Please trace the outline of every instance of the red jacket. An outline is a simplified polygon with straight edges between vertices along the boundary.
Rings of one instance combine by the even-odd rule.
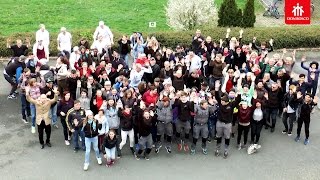
[[[145,102],[146,106],[148,106],[153,103],[155,105],[157,101],[158,97],[158,94],[152,95],[150,94],[150,90],[149,90],[143,94],[142,100]]]
[[[253,112],[251,107],[247,107],[247,109],[243,109],[242,106],[240,106],[238,115],[239,123],[250,123],[252,116],[252,112]]]

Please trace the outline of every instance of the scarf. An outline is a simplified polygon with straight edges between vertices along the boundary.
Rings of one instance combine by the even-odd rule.
[[[91,119],[88,119],[88,122],[90,126],[92,124],[93,129],[95,130],[96,128],[96,122]]]

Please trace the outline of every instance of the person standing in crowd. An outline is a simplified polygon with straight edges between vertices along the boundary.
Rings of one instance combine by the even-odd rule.
[[[65,52],[65,51],[69,53],[70,55],[71,51],[72,41],[72,37],[70,33],[68,32],[67,31],[65,27],[61,27],[60,32],[58,35],[57,42],[57,46],[58,44],[57,49],[61,52]]]
[[[22,55],[27,55],[27,51],[30,46],[31,46],[30,41],[30,39],[28,38],[26,38],[26,45],[22,44],[22,43],[21,39],[17,39],[15,45],[10,45],[11,41],[11,39],[7,39],[7,48],[12,50],[13,54],[13,57],[20,57]]]
[[[128,40],[126,35],[123,35],[121,39],[118,41],[119,47],[120,58],[124,59],[125,60],[125,64],[128,65],[129,65],[128,62],[130,50],[131,45],[130,47],[131,42],[132,41]]]
[[[301,60],[301,67],[304,69],[308,71],[307,78],[309,83],[311,83],[311,88],[308,89],[308,92],[312,92],[311,93],[313,97],[316,95],[318,84],[320,70],[319,69],[319,63],[315,61],[311,62],[308,68],[306,65],[305,67],[304,62],[306,61],[306,57],[304,55]]]
[[[308,145],[310,141],[309,138],[309,133],[310,121],[311,117],[310,116],[313,108],[317,105],[318,101],[318,97],[317,96],[313,99],[311,94],[307,93],[304,98],[303,103],[301,106],[300,114],[299,115],[298,120],[297,135],[295,139],[296,143],[297,142],[301,139],[300,138],[301,129],[304,122],[305,132],[305,136],[304,145]],[[303,97],[301,93],[299,91],[297,94],[297,99],[299,99]]]
[[[86,110],[90,110],[90,103],[92,96],[92,87],[88,82],[87,85],[88,91],[84,89],[81,89],[81,82],[79,79],[77,82],[76,97],[76,99],[80,101],[81,105],[81,109],[82,108]],[[81,90],[81,94],[80,92]]]
[[[278,113],[278,109],[279,103],[281,103],[279,99],[281,99],[280,95],[282,90],[277,83],[273,82],[271,86],[271,89],[268,88],[268,98],[266,102],[267,107],[266,112],[267,112],[266,121],[266,129],[268,129],[268,127],[271,127],[271,133],[273,133],[275,128],[277,113]],[[265,87],[267,88],[266,85]]]
[[[82,130],[82,122],[85,118],[86,117],[85,112],[86,111],[82,108],[79,100],[76,100],[75,99],[73,108],[72,108],[67,112],[66,117],[66,122],[68,129],[73,135],[73,140],[74,150],[76,153],[80,149],[79,144],[79,136],[80,136],[82,143],[82,150],[86,151],[85,142],[84,138],[85,140],[84,134]]]
[[[105,151],[103,147],[103,144],[105,136],[108,134],[109,130],[108,120],[107,119],[104,113],[104,110],[101,109],[97,112],[99,113],[95,115],[94,119],[98,121],[98,123],[102,125],[101,129],[98,130],[99,135],[98,136],[98,145],[100,152],[106,153],[105,152]]]
[[[9,64],[5,67],[3,72],[5,79],[9,82],[11,86],[11,90],[10,93],[7,98],[10,99],[16,99],[17,92],[16,92],[18,85],[19,79],[25,67],[25,61],[26,57],[22,55],[18,58],[14,58],[14,60],[9,62]]]
[[[49,51],[48,47],[44,44],[44,39],[42,39],[40,38],[33,46],[33,53],[35,57],[41,65],[45,64],[49,62]]]
[[[119,146],[119,150],[121,151],[127,140],[127,136],[129,136],[130,148],[130,149],[133,155],[135,152],[134,147],[135,141],[134,143],[134,138],[133,119],[133,115],[131,109],[128,105],[125,105],[123,110],[121,107],[118,111],[118,115],[120,119],[121,135],[121,140],[122,140]]]
[[[158,119],[157,126],[157,139],[155,151],[157,153],[159,153],[160,149],[162,146],[161,140],[161,136],[165,135],[168,144],[169,145],[165,146],[167,153],[171,153],[171,147],[173,132],[173,109],[172,104],[173,106],[173,100],[170,100],[169,97],[163,97],[163,94],[161,94],[159,99],[156,105],[157,109],[157,121]]]
[[[30,89],[29,87],[26,87],[26,92],[27,100],[31,103],[35,104],[36,109],[37,113],[36,122],[38,127],[39,139],[41,145],[40,148],[42,149],[44,148],[43,131],[45,130],[47,138],[46,140],[46,144],[49,148],[50,147],[52,146],[50,142],[51,130],[51,121],[49,117],[49,112],[52,105],[57,102],[58,98],[58,93],[57,88],[53,88],[54,98],[52,99],[47,98],[46,94],[40,94],[42,95],[38,98],[40,99],[35,100],[29,95]]]
[[[54,79],[48,78],[46,81],[45,86],[40,88],[40,92],[41,94],[45,94],[49,99],[53,99],[54,98],[54,94],[53,89],[55,88],[53,84],[54,83]],[[52,125],[56,128],[58,129],[57,120],[57,103],[53,103],[51,106],[50,111],[50,117],[52,121]]]
[[[237,146],[238,150],[240,150],[247,147],[247,141],[248,135],[250,128],[250,122],[252,118],[252,108],[251,106],[249,107],[247,102],[245,101],[244,101],[240,103],[240,104],[238,116],[238,121],[239,119],[238,126],[238,131],[237,142]],[[245,143],[241,144],[241,140],[242,132],[244,135],[244,142]]]
[[[87,110],[86,113],[86,117],[82,122],[82,130],[85,135],[85,144],[86,148],[85,155],[84,169],[85,171],[88,170],[90,158],[91,145],[91,143],[95,152],[96,158],[99,165],[103,164],[102,163],[102,159],[101,159],[99,150],[98,145],[98,130],[101,129],[102,125],[96,120],[95,121],[93,113],[91,110]]]
[[[39,26],[40,28],[36,33],[36,42],[38,42],[42,40],[42,45],[47,49],[49,49],[50,39],[49,33],[46,29],[45,25],[44,24],[40,24]],[[47,55],[49,55],[49,50],[48,53]]]
[[[218,120],[216,125],[217,135],[217,147],[215,152],[215,156],[219,156],[221,147],[222,139],[223,137],[225,140],[225,144],[223,157],[226,158],[228,157],[229,153],[230,137],[232,128],[233,114],[234,108],[239,104],[241,100],[241,96],[239,95],[237,96],[235,100],[230,102],[228,97],[225,95],[221,97],[220,96],[219,92],[220,86],[220,82],[218,79],[215,83],[215,96],[219,106]]]
[[[207,149],[206,144],[209,132],[208,131],[208,121],[210,114],[213,114],[216,109],[216,106],[214,106],[214,103],[212,98],[211,97],[208,101],[204,100],[201,100],[199,105],[195,105],[194,108],[195,118],[194,116],[193,131],[193,140],[191,148],[191,155],[194,155],[195,153],[196,144],[200,136],[200,132],[201,133],[202,139],[202,148],[203,154],[207,155]]]
[[[70,133],[68,128],[67,125],[66,117],[69,110],[74,107],[74,102],[69,91],[64,91],[62,94],[62,98],[59,102],[57,108],[57,114],[59,115],[63,129],[64,136],[65,142],[65,143],[68,147],[70,144],[71,136],[70,138],[71,133]]]
[[[116,147],[118,143],[118,140],[117,140],[115,131],[111,129],[104,137],[103,145],[105,150],[105,157],[107,160],[106,166],[109,167],[114,164],[115,160],[116,151]]]
[[[189,136],[191,128],[191,112],[195,111],[194,110],[194,103],[190,101],[188,101],[188,95],[186,92],[182,92],[180,98],[181,99],[176,99],[174,105],[176,107],[178,107],[178,119],[176,123],[176,136],[178,143],[178,151],[182,151],[182,147],[186,153],[187,152],[189,151],[188,139],[189,141]],[[184,137],[182,137],[182,136],[184,132]]]
[[[27,119],[27,115],[29,118],[31,115],[30,104],[26,99],[25,89],[27,85],[28,86],[29,81],[31,78],[35,78],[39,76],[38,72],[37,74],[31,73],[30,69],[29,68],[25,68],[20,78],[19,79],[19,83],[21,95],[21,99],[22,113],[22,120],[24,123],[28,123]],[[37,69],[37,73],[38,71],[40,69]]]
[[[293,123],[296,119],[296,112],[299,104],[300,104],[299,99],[297,99],[297,95],[296,88],[294,85],[290,85],[289,90],[284,96],[283,103],[282,101],[283,112],[283,116],[282,118],[285,129],[282,132],[282,134],[288,134],[288,136],[290,136],[292,135]],[[289,120],[289,128],[288,125],[288,118]]]
[[[99,36],[103,37],[102,38],[106,43],[107,48],[110,49],[113,44],[114,44],[113,37],[114,37],[113,34],[108,26],[107,27],[103,21],[99,21],[99,25],[96,29],[94,33],[93,38],[94,40],[98,40]]]
[[[147,161],[148,160],[150,159],[149,155],[152,149],[152,144],[153,144],[151,132],[154,124],[156,123],[157,119],[156,115],[154,114],[152,110],[144,110],[143,113],[143,118],[141,119],[137,119],[139,139],[139,146],[138,150],[135,154],[135,158],[139,161],[144,150],[144,157]]]

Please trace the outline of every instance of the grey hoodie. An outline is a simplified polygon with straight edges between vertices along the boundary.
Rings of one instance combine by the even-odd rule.
[[[206,110],[205,110],[199,105],[195,105],[194,108],[195,115],[194,119],[194,123],[204,124],[208,122],[209,115],[215,112],[216,108],[217,110],[216,106],[211,106],[210,104]]]
[[[173,101],[171,100],[169,105],[168,107],[164,107],[162,101],[158,101],[157,104],[157,110],[158,120],[163,122],[166,123],[172,122],[173,118],[173,114],[172,109]]]

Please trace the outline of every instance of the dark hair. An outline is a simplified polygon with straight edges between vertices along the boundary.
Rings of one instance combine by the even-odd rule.
[[[299,78],[305,78],[305,74],[301,74],[300,73]]]
[[[64,91],[62,96],[61,103],[64,104],[66,103],[65,96],[65,95],[69,93],[70,95],[72,94],[68,91]],[[70,97],[69,101],[72,99],[71,96]]]
[[[314,64],[316,67],[317,70],[319,66],[318,62],[314,61],[313,60],[310,64],[310,67]]]

